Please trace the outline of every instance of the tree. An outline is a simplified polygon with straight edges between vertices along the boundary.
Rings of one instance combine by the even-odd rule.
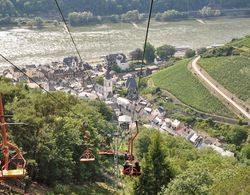
[[[248,143],[244,145],[241,150],[241,155],[244,157],[242,158],[250,159],[250,144]]]
[[[40,17],[35,17],[35,21],[34,25],[38,27],[36,28],[42,28],[44,24],[43,19]]]
[[[210,17],[217,16],[221,15],[221,14],[220,10],[215,10],[210,7],[204,6],[206,7],[203,7],[200,11],[199,9],[199,13],[200,13],[202,17]]]
[[[145,57],[147,63],[151,63],[154,62],[155,56],[155,49],[153,45],[152,45],[148,42],[147,44],[146,42]]]
[[[182,13],[175,10],[168,10],[164,12],[161,16],[161,20],[164,21],[169,21],[178,19],[183,18],[187,17],[186,16],[186,15]]]
[[[162,148],[162,139],[160,134],[159,131],[153,139],[152,142],[149,146],[149,150],[145,157],[143,168],[142,167],[143,172],[139,179],[135,184],[134,188],[135,192],[135,194],[153,194],[157,195],[161,190],[163,186],[168,184],[173,177],[173,173],[170,166],[168,161],[166,159],[166,155]]]
[[[99,20],[101,20],[97,18],[99,17],[95,17],[92,12],[88,11],[89,12],[75,12],[69,13],[68,17],[69,19],[70,25],[75,26],[86,25],[97,22]]]
[[[142,57],[143,53],[142,49],[138,48],[137,49],[129,53],[130,55],[131,60],[142,60]]]
[[[186,58],[190,58],[194,56],[195,56],[195,51],[191,49],[189,49],[185,52],[185,56]]]
[[[0,15],[5,16],[9,16],[16,15],[16,11],[15,7],[11,1],[9,0],[0,0]]]
[[[230,143],[237,145],[235,146],[240,146],[241,143],[247,139],[248,134],[247,129],[243,128],[245,127],[238,126],[234,126],[229,129],[229,131],[226,136],[226,140]]]
[[[138,22],[140,19],[140,14],[138,10],[131,10],[133,11],[129,11],[125,14],[122,14],[121,16],[121,20],[124,22]]]
[[[200,47],[197,51],[198,56],[199,55],[203,54],[208,50],[204,47],[201,48]]]
[[[176,177],[172,182],[170,182],[164,194],[208,194],[210,188],[213,182],[208,170],[204,167],[200,166],[201,167],[193,167],[189,169],[188,169],[184,172]]]
[[[157,48],[157,55],[162,59],[166,59],[173,56],[175,54],[176,50],[174,46],[168,45],[164,45],[162,46]]]

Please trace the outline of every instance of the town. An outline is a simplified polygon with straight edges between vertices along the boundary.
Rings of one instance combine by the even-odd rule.
[[[15,68],[7,68],[0,73],[6,78],[10,79],[13,83],[24,82],[28,87],[33,88],[41,87],[47,91],[62,91],[79,97],[83,99],[100,99],[113,109],[117,117],[119,124],[125,123],[130,123],[136,119],[143,119],[144,126],[148,128],[155,128],[162,132],[168,133],[173,136],[180,136],[189,141],[197,148],[201,148],[210,147],[219,153],[223,156],[234,156],[234,153],[224,149],[222,144],[218,139],[210,137],[207,133],[194,131],[190,125],[182,122],[177,119],[171,118],[166,114],[166,110],[161,106],[156,106],[137,94],[137,79],[141,73],[139,67],[132,67],[133,53],[132,51],[128,58],[124,53],[111,54],[101,57],[98,63],[86,63],[80,62],[76,56],[65,57],[61,62],[53,62],[48,65],[27,65],[23,67],[21,72]],[[147,76],[159,70],[163,62],[161,59],[155,58],[154,65],[142,67],[142,76]],[[182,47],[177,49],[176,56],[183,56],[189,47]],[[125,89],[127,93],[120,93]],[[166,97],[168,100],[170,97]],[[113,67],[115,67],[115,72]],[[25,76],[22,72],[26,74]]]

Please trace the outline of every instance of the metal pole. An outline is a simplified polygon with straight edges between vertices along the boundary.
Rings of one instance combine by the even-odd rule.
[[[4,112],[2,98],[1,93],[0,96],[0,111],[1,127],[2,131],[3,147],[3,152],[5,159],[5,164],[8,164],[9,160],[9,153],[8,146],[7,137],[5,125]],[[8,169],[8,165],[4,168]]]

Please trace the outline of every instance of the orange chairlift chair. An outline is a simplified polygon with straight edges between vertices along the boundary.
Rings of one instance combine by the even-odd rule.
[[[87,150],[86,148],[80,158],[80,162],[90,162],[95,160],[95,157],[90,148],[87,148]],[[85,143],[86,146],[88,144],[89,132],[84,130],[85,126],[83,123],[83,132]]]
[[[0,94],[0,122],[2,133],[2,143],[0,144],[0,148],[2,151],[4,159],[3,164],[0,160],[1,171],[0,169],[0,179],[13,178],[17,178],[24,177],[26,172],[26,161],[21,153],[20,149],[16,146],[13,144],[8,142],[5,124],[4,112],[2,100],[2,96]]]
[[[141,175],[141,168],[138,161],[135,160],[133,153],[133,147],[134,141],[137,136],[139,133],[138,121],[136,121],[136,134],[129,140],[128,149],[128,153],[125,154],[125,163],[123,167],[123,170],[121,171],[121,175],[137,176]]]

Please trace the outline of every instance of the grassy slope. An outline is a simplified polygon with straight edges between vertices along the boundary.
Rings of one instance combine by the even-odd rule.
[[[215,97],[199,82],[197,78],[192,75],[187,68],[188,60],[183,60],[178,62],[173,66],[169,68],[160,71],[152,75],[152,78],[156,86],[169,91],[183,102],[199,110],[210,113],[227,116],[233,116],[233,114]]]
[[[242,56],[230,56],[228,57],[220,57],[206,58],[202,58],[199,63],[211,76],[226,88],[233,93],[238,97],[243,100],[246,101],[250,101],[250,59],[246,57]]]
[[[235,39],[229,43],[227,44],[234,47],[242,48],[245,47],[250,48],[250,35],[247,36],[243,38],[237,39]]]

